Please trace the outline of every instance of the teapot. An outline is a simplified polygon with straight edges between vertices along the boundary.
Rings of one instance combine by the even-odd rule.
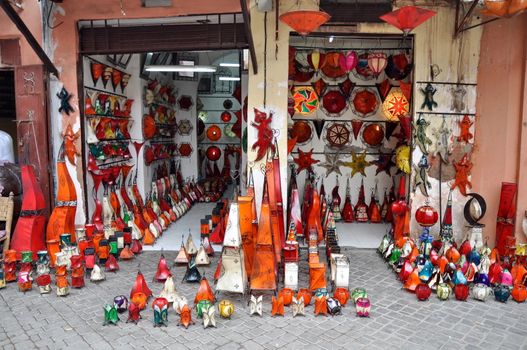
[[[480,301],[485,301],[491,292],[491,288],[486,285],[487,284],[480,283],[476,283],[473,287],[472,292],[473,298]]]

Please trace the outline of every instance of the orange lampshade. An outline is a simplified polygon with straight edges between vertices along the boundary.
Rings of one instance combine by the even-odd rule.
[[[436,14],[436,12],[428,10],[413,6],[406,6],[394,11],[378,17],[382,20],[400,29],[406,35],[412,30]]]
[[[284,13],[279,17],[281,21],[286,24],[301,35],[306,36],[312,32],[316,30],[330,19],[330,15],[323,11],[311,10],[300,10],[296,11],[292,11]]]

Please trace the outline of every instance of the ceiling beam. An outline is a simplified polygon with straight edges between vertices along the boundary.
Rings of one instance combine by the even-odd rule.
[[[250,19],[250,16],[247,5],[246,0],[240,0],[240,3],[242,11],[245,29],[245,32],[247,37],[247,41],[249,46],[249,50],[251,58],[251,61],[253,69],[253,73],[256,75],[258,71],[258,67],[255,50],[254,43],[252,35]]]
[[[40,58],[47,70],[49,72],[53,74],[59,79],[59,74],[57,69],[52,62],[36,39],[15,10],[11,6],[8,0],[0,0],[0,6],[13,23],[23,35],[36,54]]]

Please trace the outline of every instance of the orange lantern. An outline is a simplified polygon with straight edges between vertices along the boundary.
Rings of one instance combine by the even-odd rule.
[[[412,30],[436,14],[436,12],[428,10],[413,6],[406,6],[394,11],[378,17],[382,20],[398,28],[403,31],[404,35],[406,35]]]
[[[222,134],[221,131],[221,130],[217,125],[213,125],[209,127],[206,133],[208,139],[212,141],[216,141],[220,139]]]
[[[301,35],[306,36],[312,32],[316,30],[330,19],[330,15],[323,11],[311,10],[299,10],[297,11],[291,11],[284,13],[280,15],[279,19]]]

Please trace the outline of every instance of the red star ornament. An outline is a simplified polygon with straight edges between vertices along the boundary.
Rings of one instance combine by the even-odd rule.
[[[312,171],[312,165],[318,163],[319,161],[312,158],[313,152],[313,147],[309,152],[305,152],[300,149],[298,149],[298,154],[299,154],[298,158],[294,158],[294,162],[298,165],[297,174],[304,170]]]

